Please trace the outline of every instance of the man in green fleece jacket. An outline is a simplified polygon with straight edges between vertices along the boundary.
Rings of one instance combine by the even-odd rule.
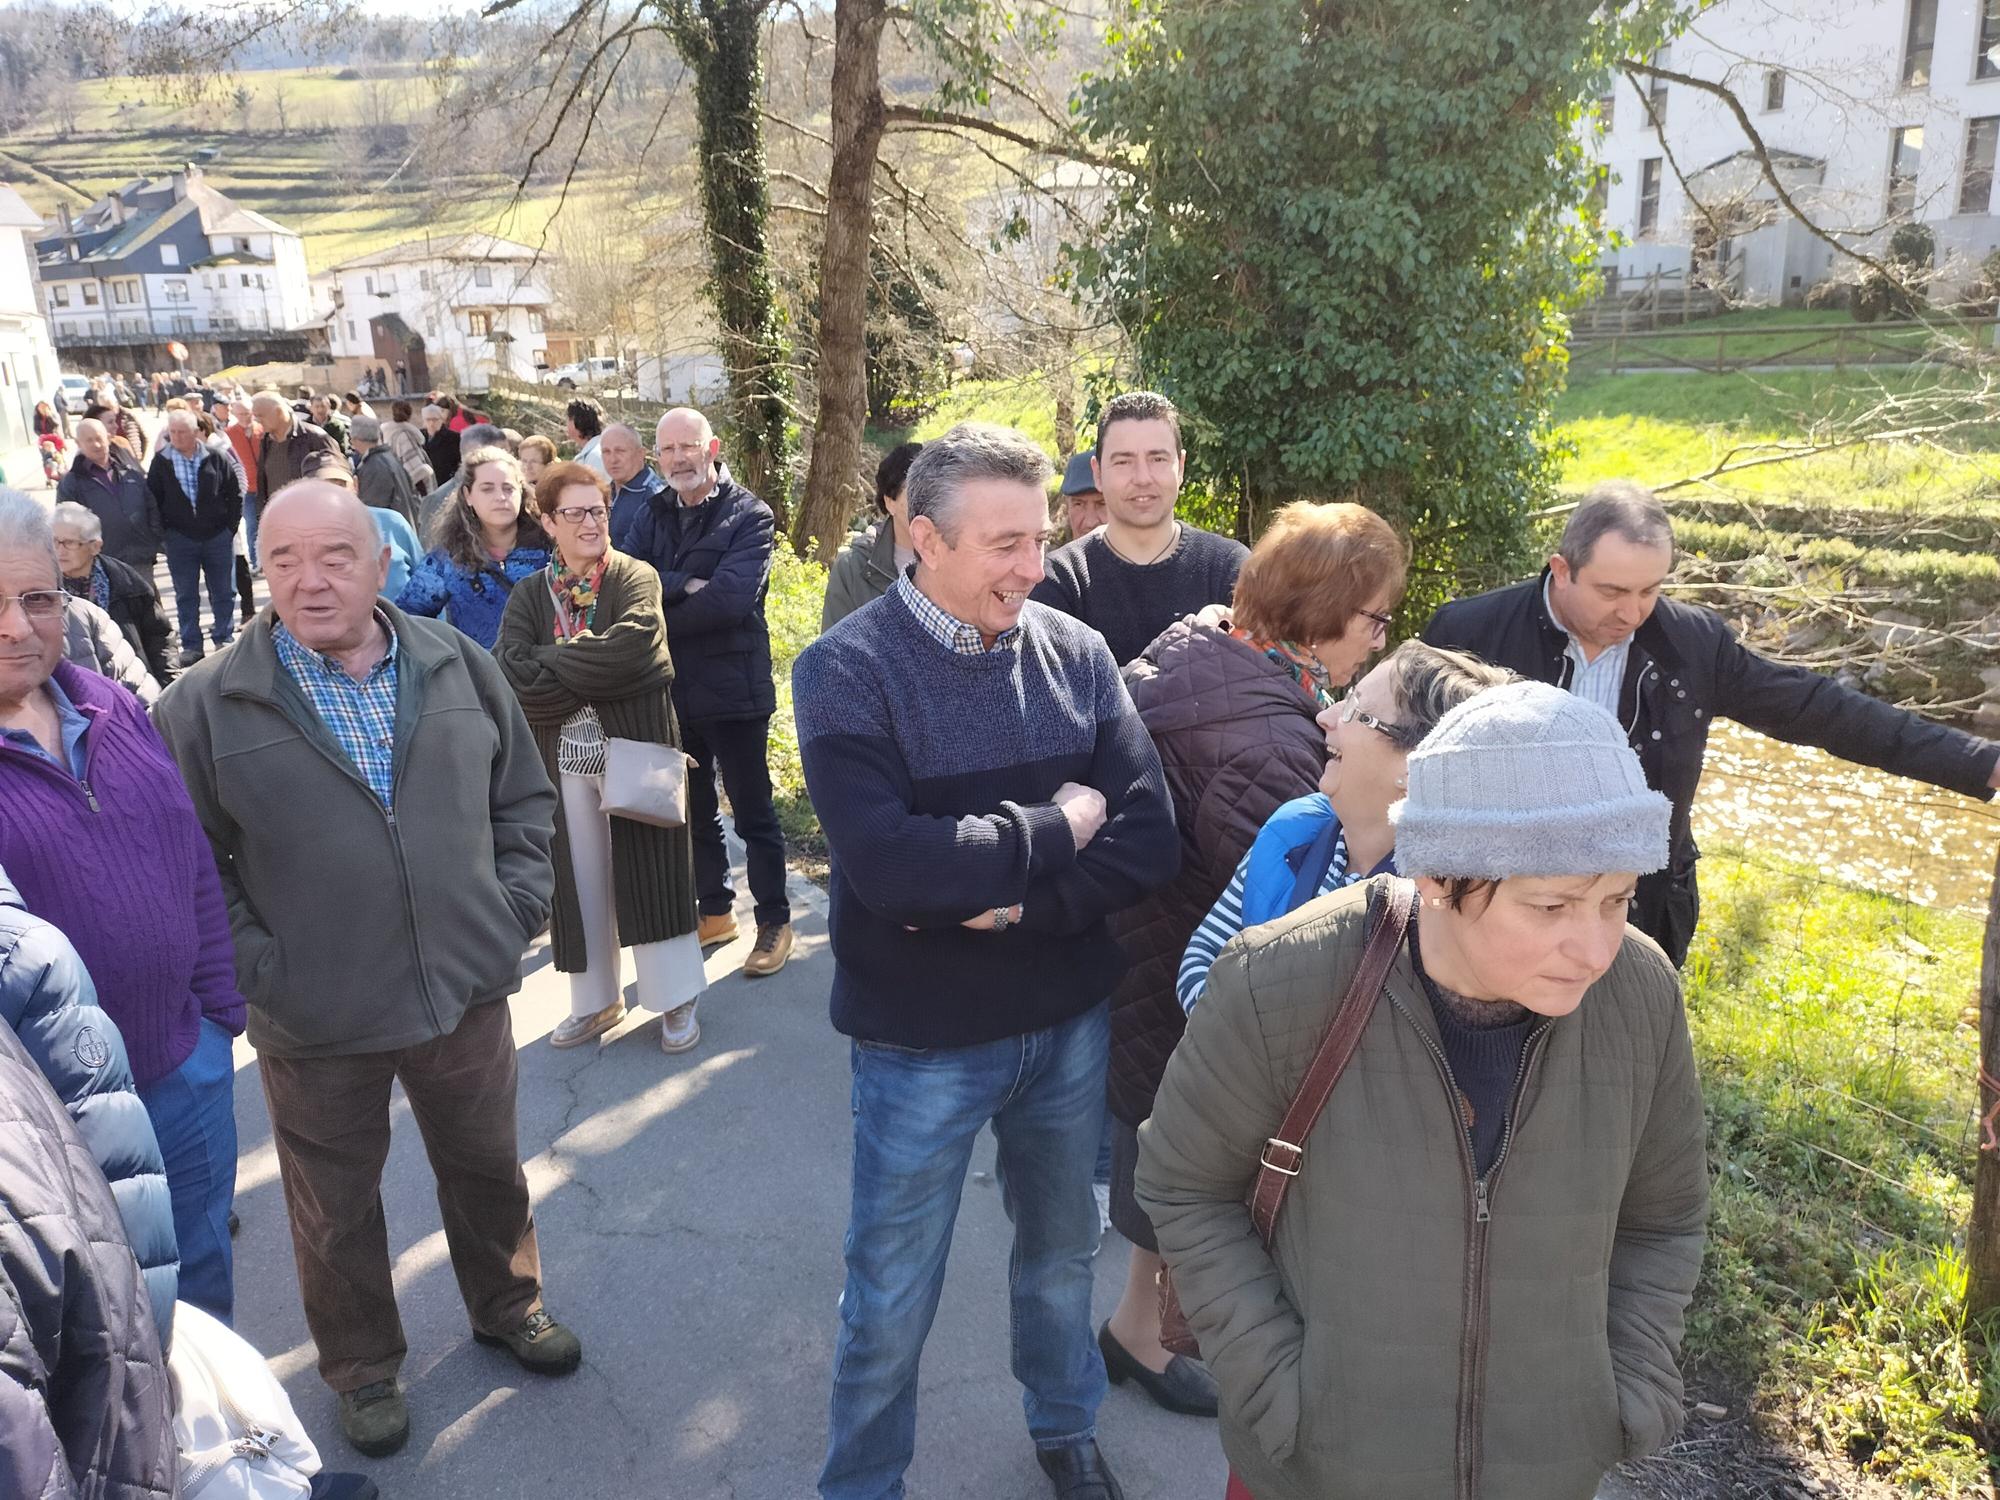
[[[396,1377],[407,1348],[397,1312],[379,1184],[390,1139],[390,1082],[401,1081],[435,1169],[449,1252],[478,1341],[506,1348],[529,1370],[565,1374],[580,1362],[580,1342],[542,1309],[538,1246],[516,1135],[516,1059],[506,999],[520,986],[521,955],[550,915],[554,794],[517,700],[488,654],[449,626],[405,615],[378,597],[388,560],[365,506],[348,490],[323,480],[298,480],[267,504],[259,532],[273,604],[234,644],[180,679],[155,721],[177,757],[220,868],[288,1208],[305,1313],[348,1440],[371,1457],[394,1452],[408,1439],[409,1417]]]

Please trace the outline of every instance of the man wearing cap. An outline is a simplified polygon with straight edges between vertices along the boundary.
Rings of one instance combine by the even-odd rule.
[[[1812,670],[1769,660],[1744,646],[1716,612],[1661,597],[1676,556],[1669,514],[1651,491],[1625,480],[1593,488],[1572,513],[1556,552],[1538,578],[1443,606],[1422,634],[1428,644],[1473,652],[1487,661],[1585,697],[1615,715],[1644,767],[1647,780],[1672,802],[1672,843],[1667,867],[1641,877],[1630,920],[1680,964],[1697,926],[1696,848],[1690,821],[1711,722],[1721,715],[1786,742],[1818,746],[1842,758],[1988,800],[2000,786],[2000,746],[1888,705]]]
[[[349,443],[356,457],[355,486],[359,497],[369,506],[396,512],[414,526],[417,513],[417,497],[407,469],[383,443],[381,421],[374,416],[363,413],[350,418]]]
[[[1065,543],[1084,537],[1105,524],[1107,519],[1104,497],[1093,468],[1095,448],[1073,454],[1065,468],[1060,493],[1064,509]]]

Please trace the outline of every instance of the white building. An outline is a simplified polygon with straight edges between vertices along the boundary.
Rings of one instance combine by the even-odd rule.
[[[0,184],[0,482],[21,485],[40,482],[40,467],[31,421],[36,403],[53,396],[59,375],[57,358],[37,292],[31,236],[41,230],[43,221],[14,190]]]
[[[1896,224],[1920,220],[1936,235],[1941,284],[1962,285],[2000,241],[1994,190],[1996,146],[2000,146],[2000,0],[1721,0],[1655,60],[1655,65],[1726,85],[1741,101],[1792,198],[1817,222],[1859,249],[1880,254]],[[1726,277],[1733,294],[1751,302],[1796,304],[1820,279],[1854,279],[1857,268],[1782,209],[1726,100],[1686,86],[1652,81],[1645,95],[1622,75],[1597,110],[1605,128],[1594,148],[1608,169],[1606,221],[1631,241],[1603,259],[1620,284],[1658,272],[1670,279]]]
[[[481,390],[496,373],[531,380],[547,362],[547,324],[552,297],[546,281],[546,259],[531,247],[479,232],[408,241],[340,264],[314,277],[314,290],[328,316],[329,349],[336,359],[356,358],[394,370],[399,363],[407,367],[407,389],[446,383]]]
[[[295,232],[238,204],[206,183],[199,168],[191,166],[161,179],[135,179],[78,213],[59,208],[57,232],[36,241],[44,306],[57,347],[73,351],[80,367],[160,368],[172,363],[159,352],[171,340],[200,351],[191,360],[198,368],[247,356],[251,348],[298,341],[313,312],[302,240]]]

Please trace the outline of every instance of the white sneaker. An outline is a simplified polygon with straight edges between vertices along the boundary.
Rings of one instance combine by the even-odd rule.
[[[667,1013],[663,1018],[661,1046],[664,1053],[677,1054],[693,1049],[699,1043],[701,1034],[696,1014],[697,1001],[691,1001]]]

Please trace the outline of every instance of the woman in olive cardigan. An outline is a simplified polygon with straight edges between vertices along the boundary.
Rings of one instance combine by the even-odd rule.
[[[625,1014],[620,977],[621,946],[634,948],[638,1001],[664,1015],[662,1046],[668,1053],[689,1050],[700,1040],[695,1001],[705,982],[699,947],[690,833],[608,815],[601,802],[606,737],[678,746],[659,577],[655,569],[610,549],[606,482],[591,469],[565,462],[545,471],[535,495],[556,548],[548,568],[520,581],[509,598],[493,654],[518,695],[559,798],[554,840],[557,887],[552,927],[555,966],[570,975],[572,1012],[550,1038],[557,1047],[577,1046],[615,1026]]]

